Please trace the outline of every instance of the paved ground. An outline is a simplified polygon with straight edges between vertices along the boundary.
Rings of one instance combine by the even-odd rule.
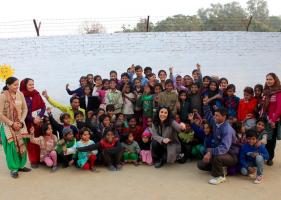
[[[121,172],[110,172],[100,166],[99,173],[95,173],[79,170],[75,168],[62,169],[52,174],[48,169],[44,167],[34,170],[30,173],[20,175],[17,180],[10,178],[9,173],[6,167],[5,158],[2,147],[0,147],[0,200],[8,199],[11,200],[57,200],[102,199],[112,199],[116,200],[121,199],[171,199],[175,200],[186,199],[244,199],[249,200],[253,199],[258,200],[281,200],[281,161],[280,157],[281,143],[279,142],[274,166],[265,168],[265,178],[263,183],[259,185],[254,185],[251,179],[241,176],[229,177],[226,183],[216,186],[209,185],[207,182],[210,177],[207,173],[197,170],[195,162],[182,165],[178,164],[168,165],[160,169],[156,169],[146,166],[125,166]]]

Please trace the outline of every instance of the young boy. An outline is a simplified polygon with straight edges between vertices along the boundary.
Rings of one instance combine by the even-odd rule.
[[[240,151],[240,155],[241,173],[246,176],[248,175],[251,176],[255,176],[255,173],[257,173],[254,183],[257,184],[261,183],[263,178],[263,170],[264,162],[269,159],[269,155],[264,145],[256,146],[258,141],[257,136],[258,138],[257,131],[252,129],[251,129],[246,131],[247,144],[243,145]],[[256,167],[257,169],[253,168]]]
[[[121,113],[122,105],[123,107],[123,101],[122,94],[118,89],[117,91],[116,85],[117,87],[116,81],[113,79],[111,79],[110,82],[110,89],[106,92],[105,99],[105,104],[107,105],[112,104],[110,105],[114,105],[115,111],[114,113],[117,114],[117,113]]]

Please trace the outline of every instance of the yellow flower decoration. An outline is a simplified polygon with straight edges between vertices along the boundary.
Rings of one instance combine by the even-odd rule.
[[[4,81],[8,78],[12,76],[13,76],[14,72],[14,68],[13,70],[10,65],[5,64],[1,64],[3,65],[0,65],[0,78],[3,82]]]

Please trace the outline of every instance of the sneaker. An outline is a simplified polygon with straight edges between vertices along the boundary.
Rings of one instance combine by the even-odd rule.
[[[51,172],[53,172],[57,171],[58,167],[57,166],[53,166],[51,170]]]
[[[256,184],[260,184],[262,182],[263,176],[261,175],[259,176],[257,176],[254,182]]]
[[[25,167],[20,169],[19,170],[19,171],[24,172],[30,172],[32,170],[29,168]]]
[[[10,174],[12,178],[18,178],[18,172],[16,171],[11,171]]]
[[[117,171],[117,169],[112,165],[111,165],[107,168],[111,171]]]
[[[217,177],[215,177],[209,180],[209,184],[216,185],[217,185],[226,181],[226,178],[221,176]]]

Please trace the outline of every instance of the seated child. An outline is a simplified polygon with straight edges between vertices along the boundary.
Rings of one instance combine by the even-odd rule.
[[[139,144],[140,148],[140,154],[142,162],[148,164],[148,165],[152,165],[153,163],[151,151],[151,133],[147,131],[145,131],[142,135],[142,140]]]
[[[124,150],[123,155],[123,159],[125,163],[129,163],[131,162],[135,164],[136,165],[138,165],[138,160],[139,156],[138,156],[140,152],[140,148],[138,144],[134,139],[133,133],[128,133],[123,135],[123,139],[122,143],[121,143]]]
[[[57,141],[57,137],[53,134],[52,126],[49,124],[43,124],[42,127],[42,133],[43,135],[39,137],[34,137],[34,130],[33,126],[30,130],[30,140],[31,142],[40,146],[40,162],[44,162],[48,167],[52,168],[52,170],[53,172],[57,170],[57,153],[55,150],[56,145]]]
[[[195,122],[193,113],[191,113],[188,115],[188,119],[189,119],[191,124],[190,125],[193,130],[196,137],[200,140],[201,144],[197,145],[193,148],[194,153],[192,154],[194,155],[198,154],[197,152],[199,152],[198,158],[201,159],[205,154],[208,148],[213,148],[215,144],[214,143],[212,131],[212,127],[206,122],[203,122],[203,128],[196,123]]]
[[[181,143],[181,146],[182,152],[184,155],[184,159],[181,160],[182,162],[183,163],[188,160],[191,161],[192,157],[192,149],[196,142],[194,136],[194,132],[190,125],[190,122],[186,122],[188,123],[185,123],[186,127],[186,130],[184,132],[180,132],[178,133],[178,137]]]
[[[257,184],[261,183],[263,178],[263,170],[264,162],[269,159],[269,155],[264,145],[256,146],[257,142],[258,142],[257,138],[258,136],[256,130],[251,129],[246,131],[247,144],[243,145],[240,151],[240,155],[241,173],[246,176],[248,175],[251,176],[256,176],[254,183]],[[257,169],[253,168],[256,167]]]
[[[119,139],[115,134],[115,130],[111,128],[107,128],[104,130],[103,137],[101,140],[98,144],[93,144],[83,147],[77,148],[77,151],[82,152],[92,151],[98,149],[99,149],[102,155],[104,163],[108,168],[111,171],[117,171],[121,170],[122,166],[120,162],[121,160],[123,150],[122,146],[119,141]]]
[[[77,166],[86,170],[96,171],[95,166],[96,156],[98,152],[97,150],[92,150],[94,151],[82,152],[77,152]],[[95,143],[91,140],[90,139],[90,129],[86,128],[84,128],[80,130],[80,134],[81,140],[77,142],[76,146],[77,148],[82,147],[84,147]]]
[[[257,146],[259,146],[263,144],[264,145],[268,144],[267,143],[268,137],[268,132],[266,130],[267,122],[265,120],[261,119],[259,119],[258,121],[257,119],[256,130],[258,135],[258,139]]]
[[[72,152],[68,151],[72,148],[75,148],[76,144],[76,140],[74,137],[74,135],[72,129],[67,127],[68,128],[64,128],[62,132],[63,132],[63,139],[59,140],[56,146],[56,151],[58,155],[58,159],[62,164],[63,168],[65,168],[74,164],[75,158],[75,152]]]

